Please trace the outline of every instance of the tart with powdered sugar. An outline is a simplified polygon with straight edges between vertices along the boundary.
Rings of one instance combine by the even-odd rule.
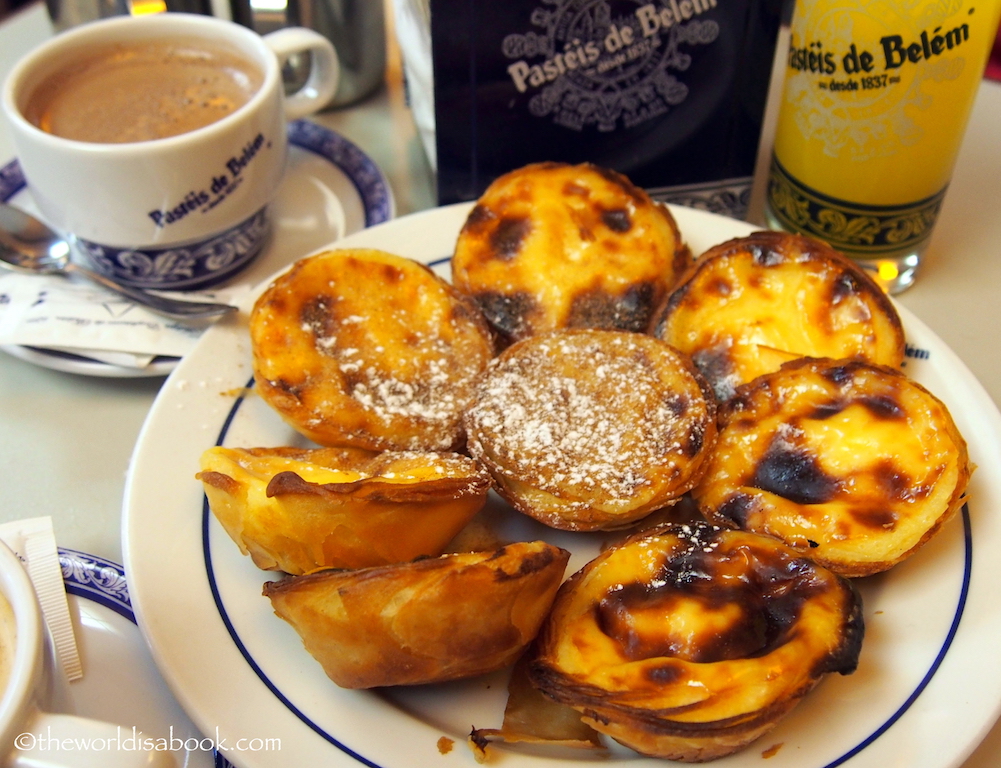
[[[861,599],[850,583],[772,538],[702,523],[652,528],[606,550],[564,583],[529,655],[529,679],[549,697],[580,712],[584,723],[642,754],[672,760],[702,762],[729,755],[770,731],[827,673],[849,674],[856,669],[864,633]]]
[[[556,529],[584,531],[621,528],[676,502],[700,479],[716,437],[715,404],[710,391],[689,360],[665,343],[645,334],[598,330],[565,330],[529,337],[509,347],[490,363],[478,386],[474,402],[465,417],[469,452],[489,469],[499,493],[518,510]]]
[[[528,165],[499,177],[483,192],[459,233],[452,262],[453,281],[458,288],[475,298],[502,339],[509,342],[540,332],[569,327],[646,331],[651,314],[692,260],[671,213],[623,175],[594,165],[547,162]]]
[[[857,264],[817,239],[782,232],[762,231],[719,244],[701,255],[654,315],[650,332],[690,355],[722,401],[731,396],[736,387],[760,375],[778,369],[782,363],[801,357],[856,358],[897,368],[903,362],[905,346],[903,327],[894,305],[878,285]]]
[[[378,250],[346,249],[327,251],[301,260],[276,280],[259,297],[249,318],[256,390],[293,428],[322,446],[343,445],[375,450],[457,450],[464,444],[460,417],[471,400],[474,382],[494,353],[493,338],[477,306],[420,263]]]
[[[801,359],[741,387],[720,410],[718,445],[704,477],[692,492],[702,513],[712,522],[776,537],[832,570],[846,576],[865,576],[886,570],[916,552],[963,506],[972,469],[964,440],[944,403],[898,370],[853,360]]]

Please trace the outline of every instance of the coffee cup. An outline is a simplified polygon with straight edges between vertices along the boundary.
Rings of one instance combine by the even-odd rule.
[[[286,122],[322,109],[337,88],[340,66],[329,40],[305,28],[285,28],[263,37],[235,23],[201,15],[170,13],[136,17],[115,17],[83,25],[58,35],[26,56],[15,66],[3,86],[2,107],[12,130],[13,144],[33,199],[46,221],[71,239],[75,254],[115,281],[143,289],[185,290],[205,288],[225,281],[247,266],[262,249],[269,232],[268,207],[284,174],[287,152]],[[311,60],[310,76],[298,91],[286,96],[281,77],[281,62],[307,53]]]
[[[49,709],[58,695],[60,670],[48,639],[34,587],[19,559],[4,543],[0,541],[0,766],[63,766],[70,768],[101,765],[110,768],[158,768],[176,765],[170,752],[137,749],[135,743],[127,743],[122,738],[123,733],[132,736],[132,731],[119,725],[68,714],[53,713]],[[87,744],[91,749],[69,747]]]

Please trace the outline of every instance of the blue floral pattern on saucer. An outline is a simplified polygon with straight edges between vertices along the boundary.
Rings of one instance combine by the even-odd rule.
[[[67,593],[91,600],[112,610],[134,623],[136,622],[129,595],[127,584],[122,566],[108,560],[71,549],[59,548],[58,553],[63,578]]]
[[[290,123],[288,129],[288,139],[290,143],[324,157],[343,171],[355,186],[362,200],[365,213],[365,226],[368,227],[391,220],[394,215],[394,200],[389,186],[378,166],[357,146],[343,137],[315,123],[305,120],[298,120]]]

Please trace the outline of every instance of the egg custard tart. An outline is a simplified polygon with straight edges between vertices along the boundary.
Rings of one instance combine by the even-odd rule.
[[[353,448],[302,449],[285,447],[248,449],[215,447],[203,452],[198,478],[202,481],[211,511],[237,545],[259,568],[302,574],[326,568],[357,568],[408,561],[420,556],[437,556],[484,504],[492,481],[484,469],[470,457],[448,453],[388,452],[380,454]]]
[[[770,730],[828,673],[850,674],[856,668],[864,631],[860,598],[850,583],[772,538],[702,524],[666,526],[637,534],[599,555],[563,585],[530,653],[529,674],[533,683],[552,699],[577,709],[587,725],[646,756],[690,762],[708,761],[733,753]]]
[[[349,571],[331,570],[265,583],[264,590],[277,614],[297,630],[307,650],[336,684],[349,689],[442,682],[487,673],[513,663],[537,634],[563,578],[570,552],[540,541],[511,543],[495,551],[453,554],[401,564]]]
[[[324,252],[301,260],[269,286],[256,302],[249,320],[256,390],[294,429],[322,446],[345,445],[375,450],[456,450],[462,448],[461,413],[469,402],[473,381],[494,353],[493,338],[477,306],[421,264],[380,250],[347,249]]]
[[[622,528],[657,510],[674,504],[700,479],[715,440],[715,400],[689,360],[668,345],[648,335],[608,330],[561,330],[526,338],[507,348],[488,365],[464,421],[471,455],[481,461],[495,480],[495,489],[517,510],[553,528],[580,531]]]
[[[742,387],[720,410],[720,437],[708,470],[693,494],[702,513],[713,522],[773,536],[834,571],[847,576],[863,576],[883,571],[914,553],[936,533],[963,504],[971,470],[966,444],[946,406],[926,389],[897,370],[856,361],[805,359],[793,362]]]
[[[616,172],[588,164],[571,165],[551,162],[525,166],[496,179],[477,201],[460,232],[451,265],[454,284],[480,304],[488,320],[506,342],[553,329],[568,327],[645,331],[652,312],[691,260],[669,208],[653,201],[647,193]]]
[[[895,307],[878,285],[852,261],[818,240],[782,232],[763,231],[725,242],[704,252],[654,315],[650,332],[689,355],[710,382],[720,401],[731,396],[736,387],[799,357],[856,358],[897,368],[904,358],[905,345],[902,324]]]

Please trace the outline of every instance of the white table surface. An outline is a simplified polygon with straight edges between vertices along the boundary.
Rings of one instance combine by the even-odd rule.
[[[0,353],[0,522],[42,515],[52,516],[59,545],[121,561],[120,518],[125,475],[137,434],[164,379],[115,379],[93,378],[48,370]],[[1001,405],[1001,357],[996,335],[1001,324],[1001,83],[983,82],[945,204],[917,283],[897,299],[930,327],[956,352],[993,397]],[[314,119],[358,144],[380,165],[390,182],[400,215],[432,207],[435,199],[433,179],[404,100],[398,57],[392,45],[386,86],[360,104],[321,114]],[[40,3],[10,17],[0,24],[0,77],[4,77],[18,57],[53,33]],[[962,768],[997,768],[1001,763],[1001,728],[998,724]],[[6,125],[0,120],[0,164],[14,156]]]

